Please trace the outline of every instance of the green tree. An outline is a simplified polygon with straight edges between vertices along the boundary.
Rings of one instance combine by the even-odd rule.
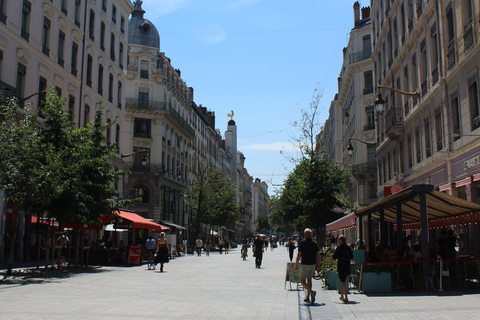
[[[6,192],[6,200],[16,203],[20,213],[16,217],[15,226],[25,212],[40,215],[46,214],[62,223],[74,221],[79,224],[100,223],[100,215],[107,215],[132,203],[128,200],[114,200],[116,194],[112,183],[125,172],[115,170],[110,160],[115,154],[118,146],[109,144],[104,134],[109,125],[103,124],[102,107],[98,108],[94,121],[83,128],[77,129],[71,115],[63,109],[65,100],[58,97],[52,87],[47,93],[46,100],[41,106],[41,117],[27,106],[19,115],[16,101],[3,98],[0,102],[0,184]],[[16,232],[12,237],[7,274],[11,273]]]
[[[297,229],[302,229],[303,227],[310,226],[318,229],[325,226],[325,224],[334,220],[341,216],[333,210],[340,207],[344,209],[350,206],[342,194],[345,188],[345,184],[350,176],[348,170],[342,170],[339,166],[323,155],[318,155],[313,152],[309,152],[309,158],[306,158],[299,163],[286,179],[284,188],[280,197],[280,203],[283,208],[284,218],[288,221],[293,221]]]
[[[187,203],[192,211],[193,221],[191,228],[195,237],[200,236],[200,224],[210,225],[226,226],[240,219],[239,210],[235,202],[235,192],[230,180],[225,173],[214,166],[208,164],[197,158],[193,160],[194,170],[194,178],[192,182],[185,192],[186,194]]]
[[[256,227],[256,232],[263,233],[264,233],[268,232],[271,228],[270,221],[269,217],[265,214],[259,214],[257,218]]]

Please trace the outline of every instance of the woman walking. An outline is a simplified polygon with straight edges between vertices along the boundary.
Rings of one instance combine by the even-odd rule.
[[[347,291],[347,280],[350,273],[350,263],[353,258],[353,253],[350,247],[346,243],[346,237],[342,234],[338,239],[338,245],[329,264],[330,267],[335,259],[338,259],[337,268],[338,272],[338,276],[340,280],[341,294],[340,299],[346,303],[348,302]]]
[[[160,263],[160,272],[163,272],[163,268],[164,264],[169,262],[169,256],[168,258],[169,253],[168,248],[168,242],[166,238],[165,237],[165,233],[161,232],[159,238],[157,242],[157,254],[154,261],[154,264]]]

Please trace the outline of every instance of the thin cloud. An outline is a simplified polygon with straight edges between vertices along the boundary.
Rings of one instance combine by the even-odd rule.
[[[278,151],[278,152],[282,151],[291,152],[295,152],[299,150],[294,145],[289,142],[276,142],[278,143],[264,144],[259,144],[247,145],[239,147],[238,149],[241,150],[243,149],[265,151]]]
[[[201,41],[202,41],[208,44],[216,44],[225,40],[227,36],[227,35],[223,28],[219,25],[215,24],[216,25],[211,25],[205,26],[198,28],[198,33],[200,37],[201,35]]]

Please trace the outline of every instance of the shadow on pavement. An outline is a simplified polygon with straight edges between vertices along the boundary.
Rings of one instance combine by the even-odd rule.
[[[56,282],[59,280],[68,278],[83,274],[87,274],[109,272],[109,270],[102,269],[98,267],[67,267],[56,269],[46,268],[38,269],[34,268],[24,269],[14,269],[12,275],[6,275],[6,271],[1,273],[2,279],[0,279],[0,285],[21,285],[38,284]]]
[[[474,294],[480,294],[480,288],[471,288],[473,289],[455,290],[451,290],[437,291],[439,290],[424,292],[426,291],[408,291],[389,293],[368,294],[364,294],[369,297],[383,297],[387,296],[392,297],[404,297],[413,296],[411,297],[420,296],[460,296]]]

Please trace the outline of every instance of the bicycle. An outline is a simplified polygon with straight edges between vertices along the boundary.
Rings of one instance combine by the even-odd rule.
[[[155,257],[154,250],[149,250],[148,259],[148,261],[147,266],[148,270],[154,270],[156,268],[156,264],[154,263],[155,259]]]

